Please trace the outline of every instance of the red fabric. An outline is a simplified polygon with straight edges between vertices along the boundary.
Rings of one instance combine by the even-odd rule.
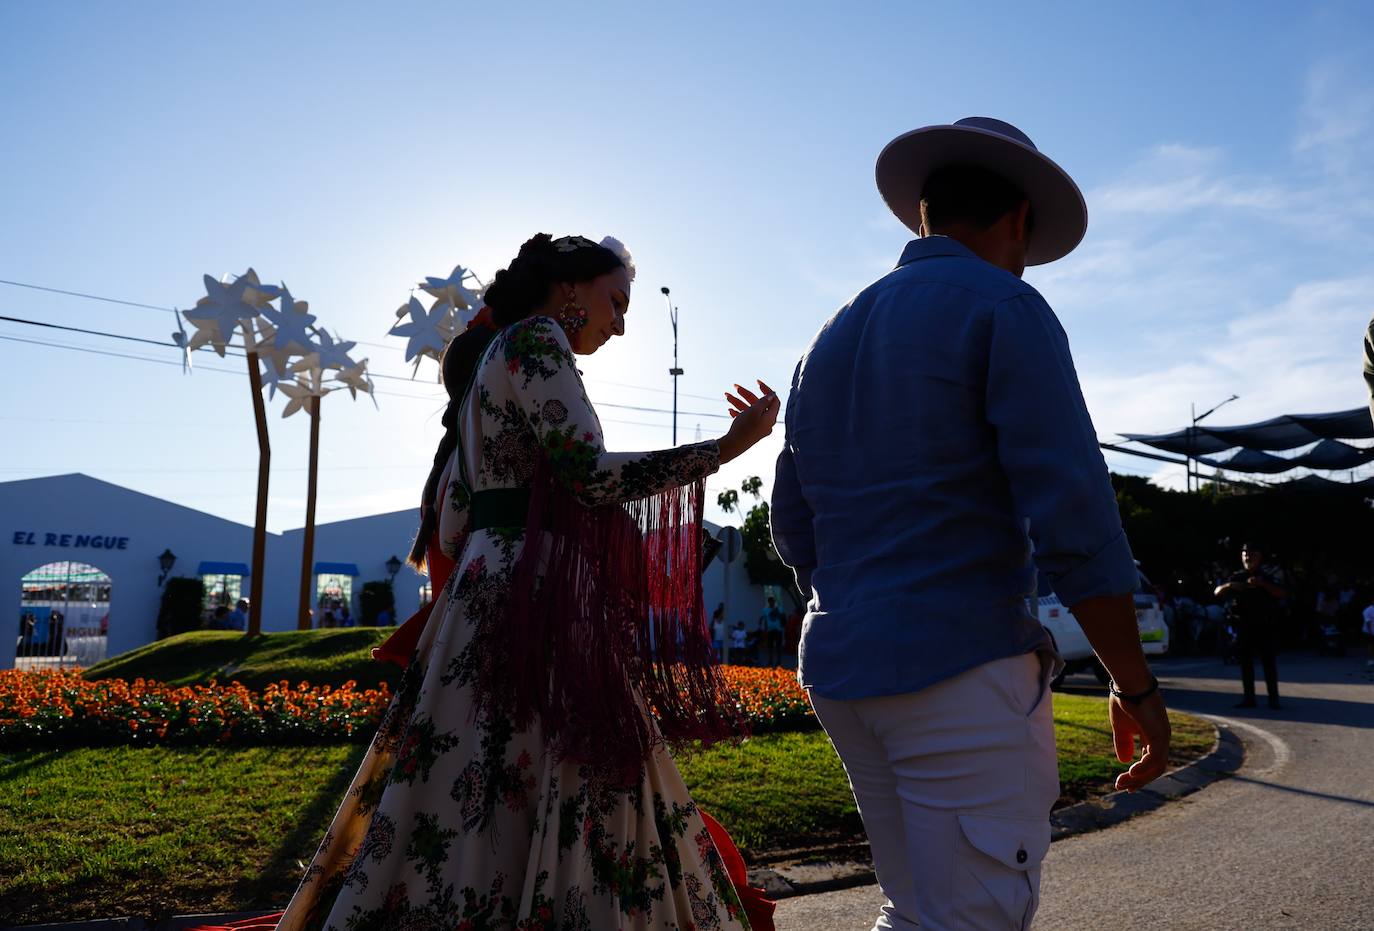
[[[426,565],[430,580],[432,600],[419,609],[380,645],[371,651],[374,660],[393,663],[403,668],[407,667],[427,623],[433,606],[433,595],[442,590],[457,563],[444,555],[436,539],[431,539],[426,549]]]
[[[721,857],[729,877],[739,896],[752,931],[775,931],[773,916],[776,903],[766,898],[763,889],[749,886],[746,867],[742,856],[726,830],[704,810],[697,809]]]
[[[635,779],[654,744],[664,739],[722,740],[742,731],[743,723],[711,650],[711,640],[702,609],[699,564],[704,485],[701,481],[628,503],[586,507],[556,478],[550,461],[562,448],[542,457],[532,487],[523,550],[514,568],[506,616],[490,627],[474,693],[478,714],[506,714],[521,731],[537,720],[553,757],[608,765]],[[647,707],[658,720],[661,738],[644,712]]]

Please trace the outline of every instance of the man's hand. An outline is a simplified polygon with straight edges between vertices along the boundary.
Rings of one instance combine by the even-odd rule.
[[[1114,696],[1109,698],[1109,715],[1117,759],[1125,764],[1133,760],[1137,738],[1142,746],[1142,756],[1128,770],[1117,778],[1115,785],[1120,790],[1136,791],[1163,774],[1167,768],[1171,736],[1171,727],[1161,694],[1157,691],[1138,704],[1124,701]]]

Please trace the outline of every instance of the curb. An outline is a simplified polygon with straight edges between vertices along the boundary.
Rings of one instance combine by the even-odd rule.
[[[1245,756],[1242,743],[1227,725],[1213,721],[1218,740],[1209,754],[1162,776],[1135,793],[1120,791],[1051,812],[1051,842],[1117,825],[1137,815],[1156,810],[1168,802],[1187,795],[1238,770]],[[869,863],[849,860],[815,862],[749,870],[748,885],[760,888],[773,900],[873,884],[877,880]],[[0,927],[0,931],[179,931],[202,924],[221,924],[273,913],[275,909],[232,913],[176,916],[150,923],[139,917],[36,925]]]
[[[1237,771],[1244,760],[1244,749],[1240,740],[1226,724],[1211,721],[1217,732],[1217,740],[1211,751],[1199,759],[1167,773],[1136,792],[1117,791],[1102,797],[1077,803],[1051,812],[1051,842],[1113,826],[1138,815],[1158,809],[1170,801],[1186,796]],[[773,868],[765,867],[749,870],[748,885],[762,888],[774,900],[876,883],[871,864],[846,860],[804,863]]]

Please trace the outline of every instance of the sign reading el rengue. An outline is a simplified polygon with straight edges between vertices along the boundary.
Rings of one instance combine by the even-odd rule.
[[[12,542],[14,545],[117,550],[127,550],[130,540],[128,536],[42,532],[19,530],[13,532]]]

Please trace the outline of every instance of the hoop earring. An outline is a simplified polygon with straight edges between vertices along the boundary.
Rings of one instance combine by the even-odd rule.
[[[585,327],[588,319],[586,308],[577,304],[574,296],[566,301],[558,313],[557,319],[567,335],[571,336]]]

